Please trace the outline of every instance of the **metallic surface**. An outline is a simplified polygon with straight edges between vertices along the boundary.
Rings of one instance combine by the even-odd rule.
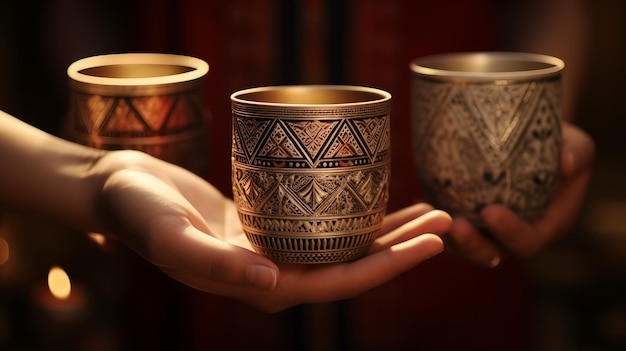
[[[561,73],[564,66],[561,60],[549,56],[521,53],[486,52],[450,54],[421,58],[413,62],[412,108],[414,159],[420,185],[428,202],[453,214],[465,216],[480,227],[479,211],[487,205],[497,203],[506,205],[527,220],[540,216],[551,200],[558,184],[561,137]]]
[[[539,54],[515,52],[469,52],[467,53],[452,53],[427,56],[416,59],[410,64],[410,68],[413,73],[425,79],[444,81],[471,82],[493,82],[502,81],[510,83],[516,81],[528,81],[558,77],[564,68],[564,62],[558,58]]]
[[[390,95],[382,90],[347,86],[284,86],[249,89],[232,94],[233,128],[232,178],[234,198],[244,230],[255,250],[278,262],[299,263],[323,263],[349,261],[361,257],[376,238],[387,207],[390,169],[389,112]]]

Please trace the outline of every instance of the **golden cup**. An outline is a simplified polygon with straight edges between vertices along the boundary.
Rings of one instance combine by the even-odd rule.
[[[452,53],[423,57],[413,61],[410,66],[413,78],[412,93],[412,114],[414,159],[419,181],[426,200],[454,215],[464,216],[480,227],[479,210],[490,204],[504,204],[523,218],[529,220],[541,215],[551,200],[558,186],[561,142],[561,75],[564,68],[563,61],[555,57],[537,54],[513,52],[476,52],[472,53]]]
[[[376,238],[387,208],[390,166],[389,93],[378,89],[354,86],[321,86],[282,86],[253,88],[236,92],[231,96],[233,121],[232,158],[233,197],[245,232],[255,250],[277,262],[312,264],[349,261],[361,257]]]
[[[204,80],[210,68],[206,62],[198,58],[180,55],[153,53],[123,53],[87,57],[74,62],[67,69],[70,92],[70,108],[65,132],[68,138],[80,143],[102,149],[136,149],[184,167],[199,174],[204,172],[208,162],[208,141],[207,112],[204,102]]]

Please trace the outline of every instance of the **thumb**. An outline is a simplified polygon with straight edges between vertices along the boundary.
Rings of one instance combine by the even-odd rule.
[[[584,131],[568,122],[567,122],[563,122],[563,141],[561,159],[561,171],[564,177],[569,178],[576,176],[580,173],[590,169],[595,157],[595,145],[591,137]]]

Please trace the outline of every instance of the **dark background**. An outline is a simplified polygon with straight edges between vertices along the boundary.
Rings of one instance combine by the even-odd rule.
[[[50,349],[61,343],[64,349],[109,350],[130,349],[307,349],[344,350],[409,349],[432,350],[468,349],[545,350],[611,350],[626,347],[626,218],[625,111],[623,104],[626,50],[624,43],[626,4],[619,0],[583,1],[590,26],[583,30],[590,38],[580,75],[581,88],[570,114],[594,139],[599,150],[588,197],[573,233],[530,261],[508,260],[491,272],[445,256],[438,257],[383,286],[354,299],[330,304],[300,306],[269,316],[233,301],[196,292],[169,279],[121,245],[105,252],[81,235],[34,218],[6,216],[0,226],[0,233],[11,245],[11,259],[0,267],[0,348],[13,350]],[[230,93],[251,86],[304,83],[342,83],[375,86],[390,91],[394,97],[392,109],[393,160],[391,211],[420,199],[411,166],[408,110],[409,60],[422,55],[449,51],[524,50],[518,39],[520,32],[531,31],[535,23],[518,19],[518,14],[541,12],[544,2],[452,1],[291,1],[287,0],[181,1],[0,1],[0,109],[56,135],[67,111],[68,96],[66,67],[75,60],[97,54],[121,52],[152,51],[192,55],[206,60],[210,66],[206,89],[211,118],[210,168],[205,177],[225,193],[230,194]],[[90,297],[88,310],[79,321],[50,321],[39,311],[32,293],[54,263],[63,266],[75,281],[85,285]],[[563,36],[564,41],[583,40],[576,36]]]

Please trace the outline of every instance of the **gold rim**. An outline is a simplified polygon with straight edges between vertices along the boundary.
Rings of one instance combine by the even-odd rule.
[[[231,101],[240,104],[270,107],[291,108],[328,108],[355,107],[363,105],[376,104],[391,100],[391,94],[381,89],[359,86],[337,85],[293,85],[291,86],[274,86],[251,88],[238,91],[231,95]]]
[[[187,85],[195,83],[204,77],[209,71],[209,65],[202,59],[182,55],[151,53],[123,53],[101,55],[84,58],[76,61],[68,67],[67,72],[72,88],[88,93],[104,95],[118,95],[123,94],[138,95],[165,94],[172,90],[179,91],[185,89]]]
[[[411,62],[410,69],[417,75],[422,77],[440,80],[453,81],[457,80],[466,81],[529,80],[548,78],[560,75],[565,66],[564,62],[556,57],[540,54],[517,52],[468,52],[466,53],[453,53],[425,56]]]

